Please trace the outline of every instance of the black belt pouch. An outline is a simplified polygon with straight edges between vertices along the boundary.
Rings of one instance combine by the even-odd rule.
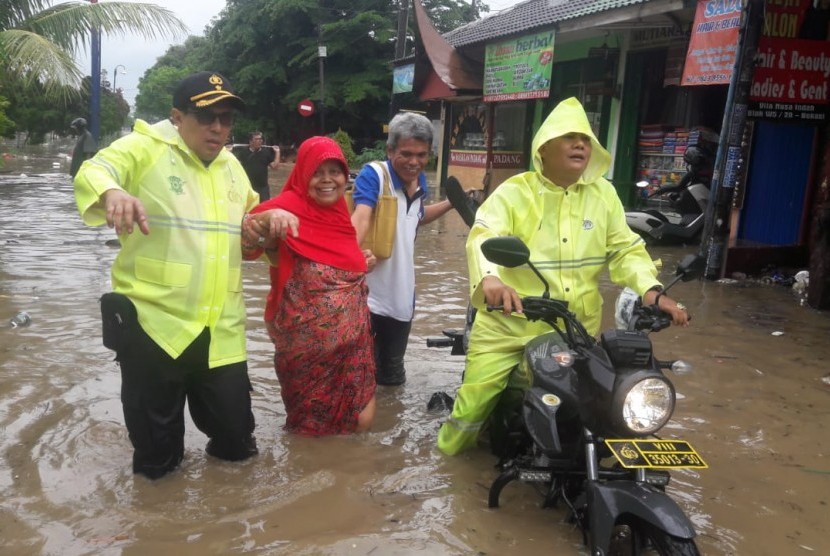
[[[131,300],[126,295],[112,292],[103,295],[100,300],[102,317],[102,327],[103,345],[109,349],[118,352],[125,346],[131,331],[138,326],[137,311]]]

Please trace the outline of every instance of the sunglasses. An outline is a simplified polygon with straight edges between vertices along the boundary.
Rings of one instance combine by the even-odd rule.
[[[210,126],[218,119],[221,126],[226,127],[230,127],[234,124],[235,116],[234,112],[230,111],[219,113],[214,112],[210,110],[193,110],[186,113],[193,115],[199,124],[205,126]]]

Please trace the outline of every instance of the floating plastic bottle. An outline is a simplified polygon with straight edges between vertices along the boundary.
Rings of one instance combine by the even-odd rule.
[[[803,270],[795,274],[794,281],[792,288],[802,306],[805,304],[807,296],[807,292],[809,285],[809,271]]]
[[[31,322],[31,317],[26,311],[21,311],[14,316],[10,319],[9,323],[12,328],[23,327],[29,326]]]

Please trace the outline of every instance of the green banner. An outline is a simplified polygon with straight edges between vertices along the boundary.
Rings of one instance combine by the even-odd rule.
[[[485,57],[484,102],[490,102],[542,98],[549,97],[554,49],[554,31],[550,31],[526,36],[508,41],[486,45]]]

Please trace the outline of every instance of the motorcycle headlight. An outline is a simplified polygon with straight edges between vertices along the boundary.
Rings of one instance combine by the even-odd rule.
[[[653,434],[664,426],[673,413],[675,398],[674,392],[671,386],[665,379],[650,377],[635,383],[625,396],[622,406],[622,415],[624,423],[632,433],[639,435]]]

